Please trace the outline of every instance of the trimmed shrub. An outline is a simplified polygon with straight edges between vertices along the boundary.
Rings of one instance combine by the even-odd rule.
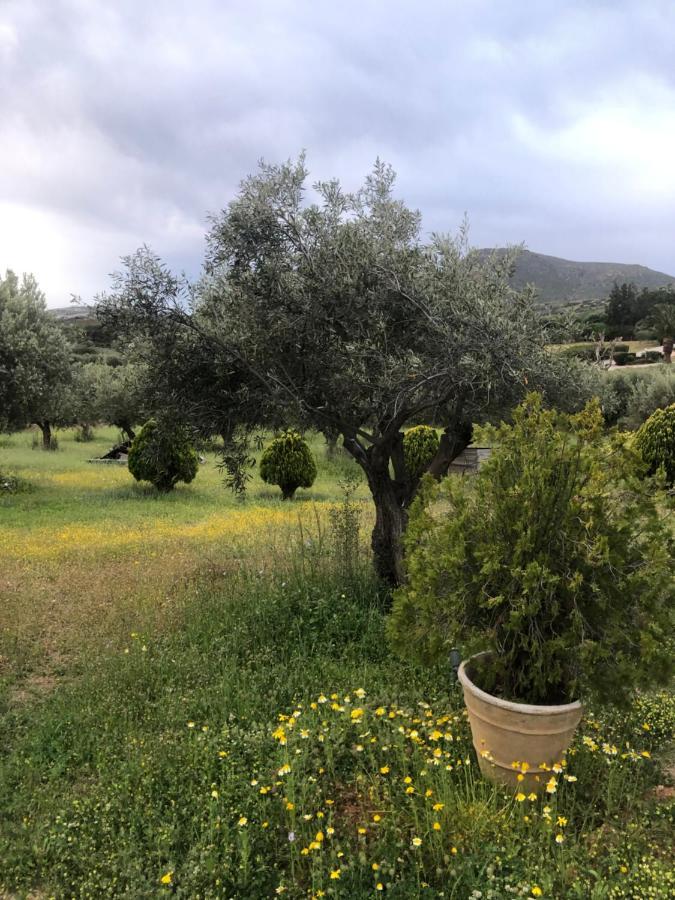
[[[622,701],[636,685],[668,679],[674,663],[671,612],[675,589],[671,574],[673,539],[649,487],[636,476],[636,455],[622,439],[607,440],[597,400],[574,417],[544,409],[540,395],[532,395],[514,411],[513,423],[491,430],[492,455],[473,479],[447,478],[440,484],[428,481],[413,505],[405,538],[408,581],[395,595],[388,631],[397,651],[429,663],[446,658],[451,647],[459,647],[465,659],[476,652],[489,651],[478,666],[478,686],[505,699],[538,704],[569,702],[591,693],[602,700]]]
[[[437,453],[440,441],[436,430],[429,426],[419,425],[408,430],[405,434],[403,440],[404,462],[409,475],[413,479],[418,479],[423,475],[431,461]]]
[[[191,445],[187,430],[181,426],[169,426],[161,425],[154,420],[149,420],[143,427],[134,440],[129,452],[128,467],[130,472],[137,481],[149,481],[162,493],[170,492],[180,480],[189,484],[198,472],[198,456]]]
[[[614,361],[617,366],[621,366],[627,364],[636,359],[636,354],[629,352],[622,351],[618,352],[615,352],[613,357]]]
[[[659,469],[663,468],[668,485],[675,484],[675,402],[664,409],[657,409],[640,428],[635,437],[635,446],[648,467],[650,474],[656,473]]]
[[[317,473],[316,465],[308,444],[297,431],[289,429],[274,439],[262,454],[260,465],[260,473],[262,480],[269,484],[279,485],[282,492],[282,499],[292,499],[298,487],[309,488],[314,483]]]

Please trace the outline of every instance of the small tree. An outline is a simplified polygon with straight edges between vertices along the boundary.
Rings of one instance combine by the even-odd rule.
[[[52,448],[52,427],[56,424],[69,424],[69,390],[72,377],[71,368],[71,347],[61,328],[46,310],[45,298],[33,276],[25,274],[21,280],[12,271],[7,271],[4,279],[0,277],[0,427],[12,430],[35,424],[41,429],[44,449]]]
[[[297,431],[287,430],[273,440],[263,453],[260,462],[260,476],[266,483],[278,485],[282,492],[282,500],[292,499],[298,487],[309,488],[314,483],[317,473],[316,465],[308,444]]]
[[[408,430],[404,435],[403,444],[404,461],[407,470],[413,478],[417,479],[421,478],[438,451],[440,440],[435,429],[425,425],[419,425]]]
[[[505,699],[538,704],[569,702],[592,690],[607,699],[621,699],[633,686],[667,678],[673,666],[671,609],[675,591],[671,573],[673,540],[647,488],[635,474],[635,457],[619,436],[608,446],[597,401],[577,416],[566,416],[544,409],[539,396],[533,395],[515,412],[513,425],[503,425],[492,433],[493,453],[473,480],[447,478],[441,485],[429,484],[414,506],[406,540],[409,583],[396,594],[388,631],[399,651],[430,661],[459,645],[465,657],[479,651],[491,651],[478,667],[478,686]]]
[[[657,409],[640,428],[635,437],[635,445],[648,467],[651,474],[656,473],[659,469],[663,468],[668,485],[675,483],[675,402],[664,409]]]
[[[137,481],[149,481],[162,493],[171,491],[179,480],[189,484],[197,474],[198,466],[198,456],[190,444],[187,430],[180,426],[161,425],[154,420],[150,420],[143,427],[134,440],[129,454],[128,469]]]
[[[74,414],[75,421],[82,423],[102,422],[117,426],[124,434],[126,439],[133,441],[136,435],[133,427],[146,419],[149,413],[149,402],[146,369],[144,365],[132,362],[113,367],[100,363],[91,363],[83,365],[77,370],[75,379],[76,395]]]

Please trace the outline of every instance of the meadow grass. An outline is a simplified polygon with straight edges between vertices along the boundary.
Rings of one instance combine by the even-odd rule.
[[[180,485],[168,495],[159,495],[151,486],[135,482],[124,465],[87,463],[88,458],[102,455],[117,439],[114,429],[99,429],[94,443],[76,443],[73,430],[58,432],[58,452],[33,451],[30,431],[4,438],[0,447],[0,469],[18,476],[25,489],[15,494],[0,494],[0,681],[33,674],[35,683],[62,671],[70,658],[97,642],[109,647],[148,617],[157,629],[169,618],[175,590],[198,570],[233,571],[254,558],[261,569],[274,568],[299,538],[299,527],[314,534],[326,528],[327,514],[340,499],[339,478],[354,474],[355,467],[344,454],[327,460],[321,438],[311,441],[320,472],[312,489],[299,491],[295,502],[282,502],[279,489],[261,483],[256,467],[243,503],[224,487],[215,455],[209,453],[192,485]],[[363,486],[355,495],[363,501],[364,517],[372,515]]]
[[[672,897],[675,887],[672,859],[673,793],[663,766],[675,723],[673,692],[643,696],[626,713],[588,712],[569,756],[551,774],[539,797],[496,789],[480,778],[458,689],[449,665],[420,668],[394,658],[385,640],[387,597],[361,553],[347,567],[327,517],[339,506],[339,466],[323,462],[313,502],[283,504],[256,481],[243,507],[223,492],[216,473],[203,466],[194,484],[165,499],[126,483],[124,469],[92,476],[84,461],[92,445],[70,445],[61,435],[59,453],[31,452],[16,437],[0,453],[34,488],[1,501],[11,533],[29,552],[18,554],[4,532],[2,586],[19,585],[19,598],[2,607],[4,688],[0,693],[0,897],[317,897],[473,898],[538,897],[607,900]],[[104,538],[110,520],[128,525],[129,538],[109,547]],[[19,651],[19,634],[35,636],[39,652]],[[369,506],[357,509],[367,534]],[[76,532],[78,540],[53,537]]]

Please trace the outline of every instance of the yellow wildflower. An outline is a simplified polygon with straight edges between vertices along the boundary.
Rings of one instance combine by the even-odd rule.
[[[379,768],[381,769],[379,770],[382,775],[384,775],[388,774],[390,770],[389,766],[386,765]]]
[[[339,869],[335,869],[330,872],[330,877],[331,879],[336,880],[340,878],[341,874]]]
[[[433,830],[437,831],[441,830],[441,825],[438,821],[434,821],[433,826]]]
[[[537,885],[534,885],[531,890],[531,893],[533,897],[541,897],[543,893],[541,888]]]
[[[515,798],[517,802],[522,802],[526,800],[526,796],[524,793],[520,792],[516,794]]]
[[[168,871],[162,876],[160,880],[162,884],[168,885],[172,884],[173,871]]]
[[[238,821],[238,823],[237,823],[239,827],[244,827],[248,824],[248,820],[246,816],[241,816]]]
[[[422,844],[422,839],[418,837],[414,837],[412,840],[412,846],[416,847],[420,847]]]

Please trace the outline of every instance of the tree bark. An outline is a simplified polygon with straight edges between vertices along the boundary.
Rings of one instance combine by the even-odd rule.
[[[399,586],[405,579],[403,544],[403,537],[407,523],[407,511],[402,504],[395,483],[387,472],[370,472],[368,479],[376,511],[376,519],[372,534],[371,541],[375,568],[378,574],[385,582],[393,587]]]
[[[43,444],[42,449],[46,451],[51,449],[52,441],[51,429],[51,425],[49,421],[45,420],[37,423],[42,432]]]
[[[366,476],[376,510],[376,519],[371,540],[375,568],[379,576],[392,587],[400,586],[405,579],[403,540],[408,521],[408,509],[417,492],[420,479],[411,480],[406,471],[403,454],[403,432],[397,432],[381,442],[366,448],[352,435],[343,435],[344,447],[362,468]],[[438,480],[446,475],[451,462],[471,442],[471,424],[448,427],[441,438],[439,451],[427,470]],[[395,478],[390,474],[390,460],[393,465]]]

